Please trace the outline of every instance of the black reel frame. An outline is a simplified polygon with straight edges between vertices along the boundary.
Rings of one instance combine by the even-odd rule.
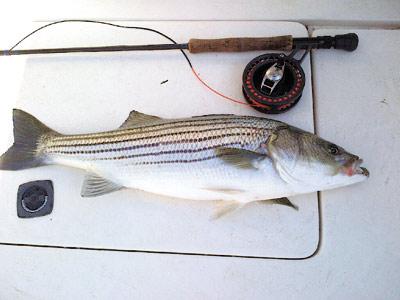
[[[263,113],[272,114],[278,114],[286,111],[295,105],[300,100],[305,84],[305,74],[300,64],[304,59],[308,52],[306,49],[299,60],[293,57],[300,51],[296,49],[288,55],[281,53],[268,53],[257,57],[248,63],[243,73],[243,84],[242,88],[245,99],[250,104],[257,110]],[[273,89],[264,88],[269,87],[275,82],[266,79],[270,85],[264,84],[265,76],[266,72],[276,64],[284,67],[282,77]]]

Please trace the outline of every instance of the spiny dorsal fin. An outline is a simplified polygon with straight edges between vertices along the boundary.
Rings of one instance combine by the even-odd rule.
[[[97,175],[93,174],[87,174],[85,177],[82,187],[81,194],[82,197],[94,197],[102,195],[116,191],[123,188],[123,187],[108,180]]]
[[[266,204],[275,204],[284,205],[292,208],[296,210],[298,210],[299,209],[297,205],[293,204],[287,197],[283,197],[281,198],[271,199],[258,201],[259,203]]]
[[[119,128],[128,128],[137,126],[156,121],[161,120],[161,118],[156,116],[148,115],[134,110],[132,111],[131,111],[128,117]]]
[[[231,117],[236,115],[232,114],[206,114],[204,115],[199,115],[191,117],[193,118],[197,118],[212,117]]]
[[[225,162],[236,167],[244,169],[257,169],[257,162],[267,157],[266,155],[261,154],[252,151],[234,148],[218,147],[220,148],[215,149],[215,152],[218,157]]]

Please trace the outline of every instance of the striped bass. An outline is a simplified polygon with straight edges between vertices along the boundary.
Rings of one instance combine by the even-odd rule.
[[[116,130],[91,134],[63,135],[49,128],[31,115],[16,108],[13,112],[14,130],[14,144],[0,159],[0,170],[17,170],[53,164],[69,166],[86,170],[88,173],[83,183],[81,197],[90,197],[102,195],[125,187],[173,197],[197,200],[224,200],[240,205],[253,201],[279,199],[274,202],[295,207],[286,197],[344,186],[364,180],[369,174],[367,169],[360,167],[362,161],[359,157],[347,152],[342,148],[322,139],[315,135],[279,121],[256,117],[228,115],[211,115],[180,119],[164,119],[133,111],[122,125]]]

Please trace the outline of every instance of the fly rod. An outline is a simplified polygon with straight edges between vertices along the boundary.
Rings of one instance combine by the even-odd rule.
[[[185,58],[193,74],[208,90],[225,99],[243,105],[247,105],[263,113],[272,114],[283,113],[297,104],[301,97],[305,84],[305,74],[301,64],[310,49],[340,49],[351,52],[358,47],[358,35],[353,33],[331,36],[305,37],[295,38],[290,35],[267,37],[242,37],[211,39],[191,39],[186,43],[178,43],[168,35],[156,29],[147,27],[122,25],[102,21],[88,20],[61,20],[46,24],[29,33],[8,50],[0,50],[0,56],[5,56],[39,54],[76,53],[105,52],[140,51],[178,50]],[[47,48],[29,49],[16,49],[21,43],[34,34],[48,27],[62,23],[78,23],[76,22],[100,24],[125,29],[133,29],[151,32],[160,35],[171,43],[136,45],[119,45],[84,47]],[[246,102],[226,95],[214,89],[203,80],[195,70],[185,50],[190,53],[225,52],[268,51],[278,51],[282,53],[266,53],[256,57],[248,63],[244,70],[242,78],[242,90]],[[304,52],[298,60],[295,56],[300,51]]]
[[[191,53],[222,52],[235,52],[258,51],[268,50],[281,51],[288,51],[298,49],[327,49],[331,48],[349,51],[353,51],[357,48],[358,42],[358,38],[356,34],[352,33],[342,35],[294,38],[290,35],[267,37],[245,37],[212,39],[190,39],[187,43],[171,44],[126,45],[101,46],[89,47],[41,48],[43,49],[0,50],[0,56],[26,55],[31,54],[45,54],[68,53],[103,52],[138,51],[175,50],[187,50]]]

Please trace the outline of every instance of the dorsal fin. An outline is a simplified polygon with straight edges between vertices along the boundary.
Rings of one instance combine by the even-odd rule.
[[[197,118],[212,117],[232,117],[236,115],[232,114],[206,114],[204,115],[199,115],[190,117],[193,118]]]
[[[160,117],[149,115],[133,110],[134,111],[131,111],[128,117],[122,124],[119,128],[128,128],[142,125],[148,123],[156,121],[161,119]]]

